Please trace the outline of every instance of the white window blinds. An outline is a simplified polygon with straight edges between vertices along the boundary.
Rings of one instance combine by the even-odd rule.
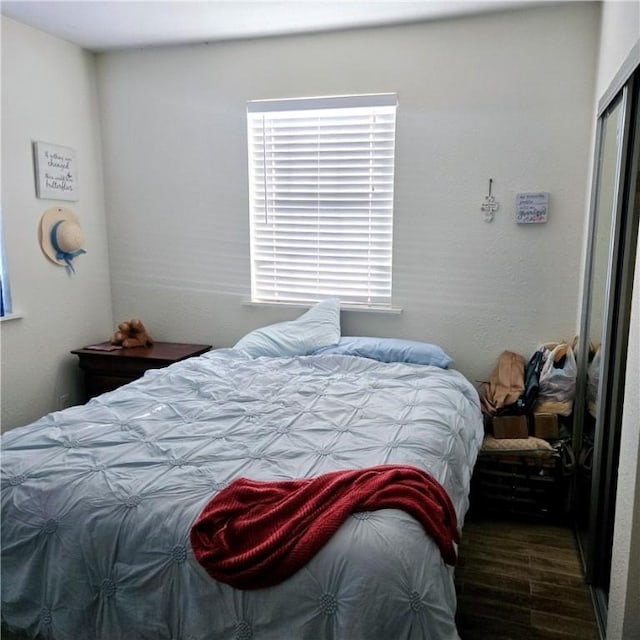
[[[248,130],[250,197],[252,300],[268,302],[310,302],[336,295],[343,303],[370,306],[391,306],[393,205],[396,94],[375,95],[285,100],[254,101],[248,104]]]

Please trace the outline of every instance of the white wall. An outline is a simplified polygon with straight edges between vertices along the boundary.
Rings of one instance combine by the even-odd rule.
[[[640,637],[640,473],[638,467],[640,459],[640,250],[636,257],[630,331],[628,350],[616,504],[616,510],[607,631],[607,640],[629,640]],[[640,5],[636,2],[607,1],[603,7],[597,80],[597,100],[601,97],[632,49],[640,40]]]
[[[109,53],[98,57],[114,314],[117,320],[139,315],[159,339],[210,342],[220,346],[231,345],[250,328],[296,315],[298,311],[248,308],[241,303],[249,294],[249,245],[245,107],[249,99],[395,91],[399,93],[394,244],[394,299],[404,310],[400,316],[343,312],[343,333],[399,336],[438,342],[454,356],[458,368],[474,381],[486,377],[503,348],[529,353],[542,341],[573,337],[578,300],[586,181],[589,175],[599,11],[597,3],[572,3],[446,21],[340,33]],[[551,213],[547,225],[516,226],[513,208],[516,193],[533,190],[551,192]],[[493,177],[494,193],[501,206],[493,223],[486,224],[479,209]]]
[[[23,314],[22,319],[1,322],[2,365],[1,369],[2,429],[23,425],[59,407],[59,397],[68,393],[70,403],[80,402],[78,359],[68,351],[93,341],[105,339],[113,332],[110,291],[94,56],[75,46],[3,17],[2,22],[2,208],[14,310]],[[80,197],[77,202],[62,203],[78,213],[86,239],[87,254],[76,259],[77,274],[72,277],[45,257],[38,242],[38,225],[43,211],[61,202],[36,198],[31,141],[42,141],[73,147],[77,152]]]
[[[596,81],[597,99],[601,98],[633,47],[640,37],[640,4],[634,0],[604,0],[601,21],[598,67]]]

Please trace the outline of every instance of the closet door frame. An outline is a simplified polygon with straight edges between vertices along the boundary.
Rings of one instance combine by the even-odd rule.
[[[621,144],[618,150],[616,190],[612,215],[601,349],[600,375],[594,438],[593,472],[591,480],[591,502],[586,543],[581,545],[587,580],[591,586],[600,631],[606,629],[619,454],[633,279],[638,233],[638,217],[637,186],[640,157],[640,68],[636,63],[620,86],[606,94],[607,102],[599,108],[592,190],[579,350],[580,356],[579,384],[577,389],[574,443],[579,451],[583,442],[583,427],[585,416],[587,355],[589,346],[589,323],[592,300],[591,284],[594,277],[594,253],[599,182],[601,176],[603,133],[606,118],[620,101],[622,112]]]

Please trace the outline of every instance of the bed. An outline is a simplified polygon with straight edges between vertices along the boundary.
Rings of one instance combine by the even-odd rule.
[[[321,348],[308,355],[253,356],[241,349],[220,349],[146,374],[142,379],[76,407],[50,414],[32,424],[2,435],[2,630],[19,631],[27,637],[70,639],[152,638],[156,640],[411,639],[456,640],[454,568],[444,561],[436,544],[417,520],[403,510],[391,508],[352,513],[323,547],[298,571],[277,585],[256,589],[239,589],[213,579],[195,557],[190,544],[190,529],[210,500],[239,477],[275,482],[322,476],[330,472],[399,464],[426,471],[447,491],[461,527],[467,510],[470,479],[483,434],[479,401],[474,387],[456,370],[433,365],[379,360]]]

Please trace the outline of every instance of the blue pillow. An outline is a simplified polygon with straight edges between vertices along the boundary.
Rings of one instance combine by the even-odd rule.
[[[257,329],[246,335],[236,343],[235,348],[246,352],[253,357],[262,356],[284,357],[288,356],[307,355],[322,347],[337,344],[340,338],[340,300],[332,298],[321,301],[295,320],[275,324]]]
[[[337,345],[324,347],[316,350],[314,354],[332,354],[353,355],[376,360],[387,363],[396,362],[419,364],[436,366],[445,369],[451,364],[452,358],[438,346],[430,343],[400,339],[390,338],[362,337],[342,337]]]

